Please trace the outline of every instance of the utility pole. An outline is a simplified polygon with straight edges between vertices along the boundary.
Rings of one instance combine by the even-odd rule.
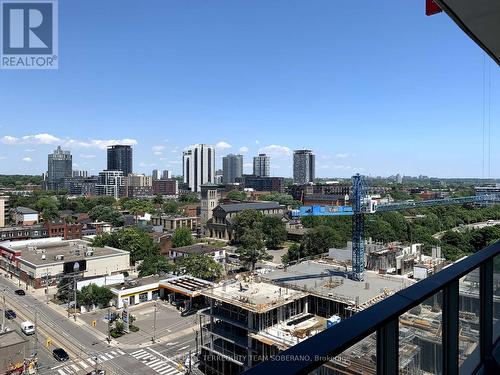
[[[68,304],[67,306],[68,318],[70,318],[70,310],[71,294],[70,285],[71,287],[71,283],[69,280],[67,284],[66,283],[67,292]]]
[[[77,299],[77,289],[76,276],[75,274],[73,278],[74,286],[74,320],[76,323],[76,317]]]
[[[33,355],[35,356],[37,355],[38,347],[38,332],[37,319],[37,315],[38,315],[36,307],[35,308],[35,312],[34,323],[35,329],[34,327],[35,332],[34,339],[34,351]]]
[[[108,330],[107,328],[108,333],[107,340],[109,344],[111,341],[111,318],[110,307],[108,307]]]
[[[1,329],[0,333],[1,333],[5,332],[6,326],[5,322],[6,316],[5,318],[6,313],[6,309],[5,294],[5,288],[2,293],[3,303],[3,316]]]
[[[152,342],[155,343],[156,341],[156,329],[157,311],[157,303],[155,300],[154,307],[154,314],[153,331]]]

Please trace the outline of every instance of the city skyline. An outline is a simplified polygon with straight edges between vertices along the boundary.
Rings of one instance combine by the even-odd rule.
[[[197,1],[191,4],[160,2],[153,8],[144,8],[138,17],[136,6],[126,2],[117,9],[112,3],[98,3],[101,11],[96,13],[88,3],[60,2],[60,59],[58,71],[3,71],[0,75],[1,92],[2,114],[0,121],[0,173],[39,174],[46,170],[41,159],[59,144],[73,153],[75,168],[97,173],[104,168],[104,149],[108,144],[119,143],[134,145],[134,171],[148,173],[153,169],[168,169],[177,175],[181,174],[182,151],[190,144],[203,143],[217,145],[217,168],[221,168],[221,157],[229,153],[242,153],[245,159],[244,173],[251,173],[252,157],[262,153],[270,155],[272,176],[292,176],[292,154],[295,149],[310,148],[316,153],[317,177],[347,177],[357,172],[369,175],[407,174],[446,177],[500,177],[500,166],[492,162],[500,159],[500,150],[491,146],[491,171],[483,167],[482,124],[491,125],[489,148],[498,137],[500,74],[488,57],[444,14],[425,18],[422,2],[378,2],[360,7],[349,3],[339,6],[332,1],[298,2],[284,8],[282,2],[255,1],[250,4],[224,1],[209,5]],[[93,19],[93,27],[82,37],[79,26],[82,19]],[[134,29],[122,29],[123,21],[137,25]]]

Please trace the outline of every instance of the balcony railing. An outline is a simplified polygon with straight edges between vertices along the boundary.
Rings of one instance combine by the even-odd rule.
[[[440,327],[439,334],[432,337],[442,347],[434,360],[439,363],[435,372],[446,374],[472,374],[481,371],[486,374],[500,374],[500,369],[494,357],[495,349],[499,346],[498,331],[494,331],[494,318],[498,318],[499,312],[496,305],[494,315],[494,289],[493,278],[495,256],[497,265],[500,260],[500,241],[403,290],[306,340],[244,372],[245,375],[264,374],[309,374],[326,364],[335,366],[340,364],[353,352],[349,351],[346,356],[341,354],[353,346],[371,338],[376,334],[375,357],[372,356],[373,372],[380,374],[395,374],[400,373],[403,361],[399,356],[405,351],[400,338],[400,317],[432,298],[439,301],[441,315],[437,323]],[[463,343],[463,315],[475,316],[474,313],[460,311],[461,295],[458,288],[463,286],[461,279],[465,276],[469,277],[471,272],[475,274],[479,269],[478,276],[471,285],[478,285],[473,307],[479,316],[478,323],[466,328],[473,333],[467,340],[477,350],[468,353],[468,357],[464,359],[464,354],[459,352],[459,344]],[[414,330],[405,328],[404,335]],[[348,374],[366,373],[353,371]],[[495,294],[499,286],[495,284]]]

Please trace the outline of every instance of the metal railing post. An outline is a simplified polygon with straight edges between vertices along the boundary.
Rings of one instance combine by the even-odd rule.
[[[490,258],[480,266],[480,346],[481,363],[485,363],[487,358],[491,358],[493,335],[493,259]]]
[[[443,328],[442,339],[442,357],[443,375],[452,374],[458,374],[459,334],[459,280],[457,279],[450,283],[443,291],[443,300],[442,323]]]
[[[377,330],[377,337],[376,335],[377,343],[377,375],[393,375],[398,374],[399,370],[399,318],[396,318]]]

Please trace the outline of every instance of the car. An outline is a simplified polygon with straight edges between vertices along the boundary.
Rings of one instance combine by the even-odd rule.
[[[10,320],[11,319],[13,319],[17,317],[17,315],[13,310],[9,309],[5,311],[5,317]]]
[[[96,370],[98,371],[93,370],[93,371],[87,373],[86,375],[106,375],[106,371],[104,370]]]
[[[69,356],[67,352],[62,348],[57,348],[53,350],[53,355],[56,360],[60,362],[64,362],[69,360]]]
[[[15,291],[15,295],[16,294],[20,296],[24,296],[26,294],[24,290],[20,289],[19,289]]]

